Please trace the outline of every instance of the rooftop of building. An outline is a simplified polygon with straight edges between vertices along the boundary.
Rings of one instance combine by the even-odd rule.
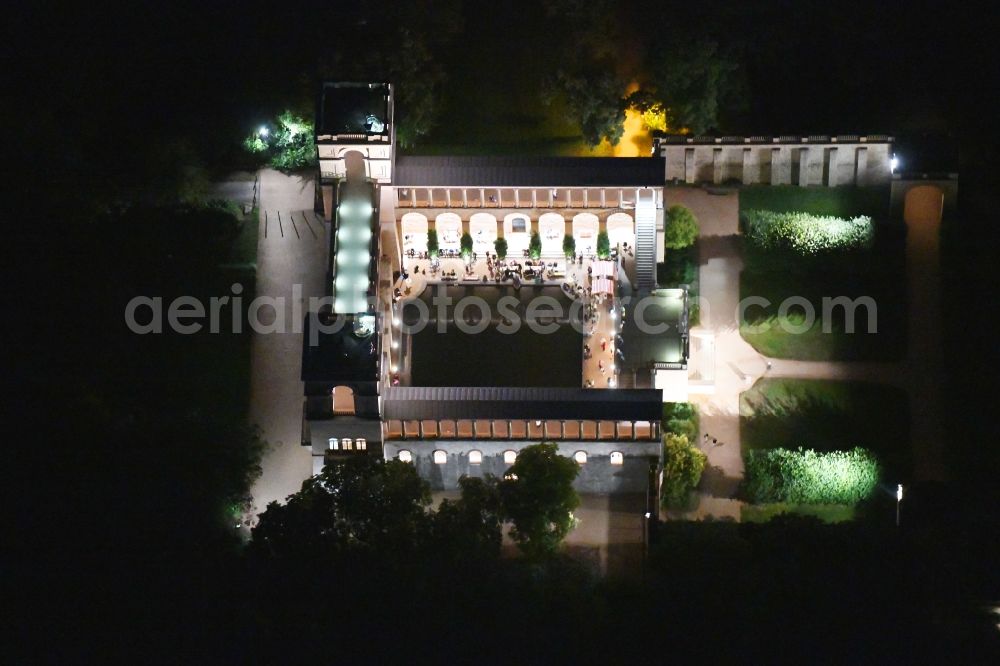
[[[397,156],[393,180],[396,187],[663,187],[666,162],[661,157],[633,158],[515,156]]]

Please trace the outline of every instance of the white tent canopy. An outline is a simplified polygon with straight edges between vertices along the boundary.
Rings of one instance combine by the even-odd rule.
[[[591,255],[596,253],[596,244],[599,227],[599,221],[596,215],[589,213],[580,213],[573,218],[572,227],[577,252],[586,255]]]
[[[469,222],[470,233],[473,239],[473,251],[479,254],[494,251],[494,243],[497,238],[497,219],[493,214],[479,212],[472,215]]]
[[[592,275],[594,278],[603,277],[612,278],[615,273],[615,262],[606,260],[600,260],[592,263]]]
[[[607,294],[609,295],[613,293],[613,283],[611,279],[603,277],[599,278],[593,278],[591,287],[594,294]]]
[[[609,242],[612,247],[626,243],[633,245],[635,240],[634,227],[632,216],[626,213],[618,212],[610,215],[606,221],[606,227],[609,239]]]
[[[511,213],[504,217],[504,236],[508,244],[508,256],[516,257],[521,255],[529,247],[531,228],[531,221],[529,217],[522,213]]]
[[[419,213],[411,212],[403,215],[401,219],[401,224],[403,239],[403,247],[404,251],[411,250],[422,253],[427,251],[428,229],[428,221],[425,215]]]
[[[565,234],[565,220],[562,215],[555,213],[545,213],[540,216],[538,223],[539,230],[542,246],[542,253],[547,255],[556,254],[562,255],[562,245]]]
[[[446,250],[459,250],[462,231],[462,220],[458,214],[447,212],[438,215],[435,221],[435,228],[437,232],[439,247]]]

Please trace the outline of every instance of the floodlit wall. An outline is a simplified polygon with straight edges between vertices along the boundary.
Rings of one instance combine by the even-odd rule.
[[[886,184],[891,181],[892,136],[742,137],[667,137],[659,140],[658,147],[661,155],[666,158],[666,180],[686,183],[790,184],[802,186],[875,185]]]

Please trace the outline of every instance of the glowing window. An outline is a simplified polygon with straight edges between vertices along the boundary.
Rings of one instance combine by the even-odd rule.
[[[337,438],[328,438],[328,446],[329,450],[339,450],[339,443]]]
[[[585,464],[587,461],[587,453],[584,451],[577,451],[574,455],[574,460],[579,464]]]
[[[356,449],[360,451],[365,451],[367,447],[366,438],[357,438],[355,441]]]
[[[512,450],[506,450],[503,455],[505,464],[513,464],[516,460],[517,455],[516,451]]]
[[[343,438],[341,441],[342,449],[346,451],[353,450],[353,440],[350,438]]]
[[[613,465],[623,465],[623,452],[615,451],[610,453],[610,463]]]
[[[434,463],[439,465],[447,463],[447,453],[442,450],[436,450],[433,454],[433,459]]]
[[[398,453],[398,459],[403,462],[412,462],[412,453],[408,450],[400,450]]]
[[[469,463],[474,465],[478,465],[482,463],[482,452],[478,450],[473,450],[469,452],[468,457]]]

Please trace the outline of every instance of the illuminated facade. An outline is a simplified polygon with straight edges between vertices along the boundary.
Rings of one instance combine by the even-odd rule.
[[[388,84],[325,83],[318,105],[316,131],[322,204],[330,241],[326,283],[332,306],[307,318],[303,357],[304,403],[302,444],[312,448],[316,469],[332,455],[379,455],[411,461],[435,490],[455,489],[460,475],[502,474],[524,446],[550,439],[581,465],[580,491],[606,494],[646,492],[659,458],[663,395],[656,372],[685,372],[687,356],[686,292],[656,290],[655,266],[662,258],[664,159],[652,158],[417,157],[395,155],[392,87]],[[670,321],[669,348],[630,343],[630,302],[650,295]]]

